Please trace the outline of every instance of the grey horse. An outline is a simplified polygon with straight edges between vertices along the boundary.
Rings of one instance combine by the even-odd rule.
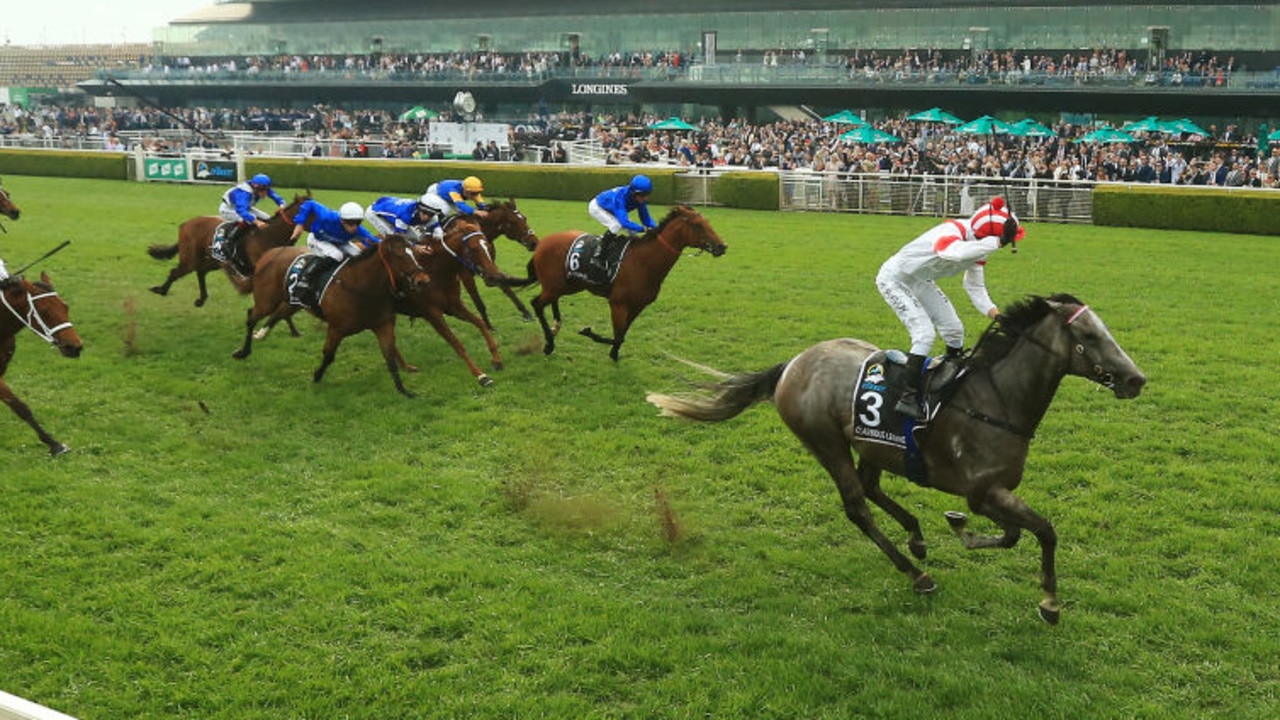
[[[1065,375],[1081,376],[1111,390],[1118,399],[1135,398],[1147,380],[1095,312],[1070,294],[1047,297],[1031,296],[1010,307],[979,341],[949,396],[926,426],[917,427],[913,436],[923,459],[928,486],[966,499],[970,511],[991,519],[1004,533],[993,537],[968,532],[964,513],[948,513],[948,521],[967,549],[1015,546],[1024,529],[1035,535],[1041,547],[1041,584],[1046,597],[1038,605],[1041,618],[1054,625],[1060,617],[1054,557],[1057,540],[1053,525],[1013,493],[1022,480],[1030,442]],[[853,435],[854,403],[860,367],[878,348],[864,341],[845,338],[820,342],[789,361],[757,373],[728,376],[710,386],[711,393],[675,396],[650,393],[646,399],[667,415],[712,422],[730,419],[757,402],[772,399],[785,423],[835,480],[847,517],[887,555],[898,570],[909,576],[917,593],[934,591],[936,582],[912,562],[878,529],[865,500],[870,499],[909,532],[908,549],[918,560],[926,557],[926,545],[917,518],[884,493],[880,485],[881,471],[908,476],[903,450]],[[861,459],[856,464],[851,447]]]

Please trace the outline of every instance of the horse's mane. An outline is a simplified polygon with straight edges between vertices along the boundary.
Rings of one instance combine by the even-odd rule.
[[[669,224],[674,221],[685,216],[688,212],[694,212],[690,206],[682,204],[672,208],[656,227],[650,229],[641,236],[642,240],[647,241],[652,240],[662,233]]]
[[[1020,335],[1029,330],[1052,310],[1049,301],[1079,305],[1084,304],[1071,294],[1059,293],[1047,297],[1031,295],[1006,307],[998,318],[990,324],[977,343],[967,363],[971,369],[979,369],[989,367],[1007,355],[1012,349]]]

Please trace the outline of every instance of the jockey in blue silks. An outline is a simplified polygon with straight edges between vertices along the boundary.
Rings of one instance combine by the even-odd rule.
[[[622,234],[624,230],[631,234],[644,232],[647,228],[654,228],[655,224],[649,212],[647,200],[652,190],[652,181],[646,175],[637,175],[627,184],[606,190],[597,195],[588,205],[589,215],[606,227],[606,233],[602,238],[603,243]],[[641,223],[630,220],[629,213],[635,210]]]
[[[294,219],[295,226],[291,237],[294,241],[310,222],[310,232],[306,244],[313,254],[329,258],[335,261],[341,261],[347,257],[355,257],[376,246],[381,240],[363,227],[364,209],[356,202],[346,202],[336,212],[314,200],[308,200],[302,204]]]
[[[438,240],[443,240],[442,219],[449,214],[449,208],[443,200],[431,194],[424,194],[418,199],[384,196],[375,201],[365,213],[365,218],[379,236],[384,238],[391,233],[403,234],[416,239],[429,232]]]
[[[271,215],[256,207],[257,202],[265,197],[270,197],[280,208],[285,205],[284,199],[272,189],[270,177],[260,173],[226,191],[222,196],[218,213],[224,220],[238,223],[231,235],[227,238],[227,242],[236,242],[250,226],[264,227]]]

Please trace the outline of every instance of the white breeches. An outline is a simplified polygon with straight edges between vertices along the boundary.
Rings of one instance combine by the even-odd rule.
[[[396,232],[393,223],[377,213],[371,207],[365,210],[365,219],[370,226],[374,229],[376,235],[383,237]]]
[[[224,220],[238,222],[242,219],[233,207],[228,206],[224,204],[219,209],[219,214]],[[256,207],[251,207],[250,210],[255,217],[261,220],[266,221],[270,219],[271,215]]]
[[[307,246],[313,254],[321,255],[340,262],[346,258],[346,254],[337,246],[327,242],[321,241],[315,238],[314,234],[309,234],[307,240]]]
[[[594,198],[589,204],[588,210],[590,215],[601,224],[605,226],[608,231],[616,235],[623,233],[623,226],[614,215],[610,212],[601,208]]]
[[[947,347],[964,348],[964,327],[953,305],[934,281],[900,276],[882,269],[875,281],[881,294],[907,329],[912,343],[909,352],[918,355],[931,355],[934,342],[940,334]]]

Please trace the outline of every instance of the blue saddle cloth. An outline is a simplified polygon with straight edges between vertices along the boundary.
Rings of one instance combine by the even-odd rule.
[[[630,239],[614,238],[609,242],[603,242],[601,237],[584,233],[574,240],[569,249],[566,259],[566,276],[570,279],[595,285],[611,285],[616,277],[622,261],[631,243]]]

